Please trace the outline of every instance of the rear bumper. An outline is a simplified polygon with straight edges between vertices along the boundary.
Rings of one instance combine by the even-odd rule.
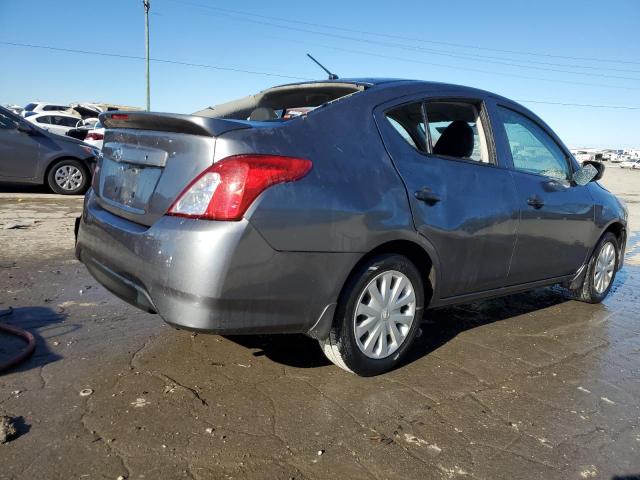
[[[248,221],[230,222],[211,222],[164,216],[149,228],[131,222],[102,209],[95,201],[93,191],[88,191],[83,215],[78,225],[76,255],[86,266],[95,279],[120,298],[144,310],[158,313],[168,323],[181,328],[231,334],[308,332],[328,305],[335,302],[346,275],[357,259],[357,254],[336,254],[293,252],[279,252],[272,249]]]

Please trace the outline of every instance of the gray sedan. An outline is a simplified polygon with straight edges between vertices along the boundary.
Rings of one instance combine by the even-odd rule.
[[[116,295],[177,327],[225,334],[304,333],[317,339],[329,359],[342,368],[365,376],[390,370],[402,361],[429,309],[562,283],[581,301],[598,303],[609,293],[617,270],[622,267],[627,231],[627,211],[620,201],[597,182],[605,168],[597,161],[580,167],[554,132],[532,112],[510,100],[485,91],[446,84],[403,80],[355,79],[285,85],[189,115],[130,112],[105,113],[100,118],[106,129],[103,152],[79,225],[76,253],[94,277]]]
[[[99,150],[72,138],[51,133],[25,120],[7,109],[0,107],[0,182],[35,184],[45,184],[53,191],[60,194],[80,194],[85,192],[91,181],[91,176]]]

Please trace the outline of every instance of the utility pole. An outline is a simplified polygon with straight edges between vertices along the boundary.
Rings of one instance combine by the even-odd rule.
[[[150,0],[143,0],[143,3],[145,15],[145,40],[146,62],[146,110],[150,112],[150,79],[149,56],[149,18]]]

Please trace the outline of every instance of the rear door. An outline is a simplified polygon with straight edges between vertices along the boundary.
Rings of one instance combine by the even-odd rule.
[[[483,291],[504,286],[507,281],[511,256],[514,248],[518,214],[514,184],[510,171],[498,162],[493,145],[491,129],[482,99],[474,98],[449,97],[445,95],[437,99],[412,99],[402,104],[386,104],[376,109],[376,118],[386,146],[406,186],[416,229],[432,243],[437,252],[441,266],[439,291],[440,299]]]
[[[580,268],[592,246],[588,242],[595,236],[594,213],[594,203],[587,186],[578,185],[571,181],[575,166],[568,151],[543,123],[516,105],[495,102],[491,108],[496,128],[496,137],[501,155],[511,163],[517,190],[517,202],[520,213],[520,225],[518,229],[518,239],[509,276],[511,284],[516,284],[547,279],[573,274]]]

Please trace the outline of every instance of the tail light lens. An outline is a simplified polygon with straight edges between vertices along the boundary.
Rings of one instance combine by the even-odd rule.
[[[250,205],[263,191],[275,184],[299,180],[311,170],[313,163],[309,160],[290,157],[267,155],[239,155],[226,158],[216,163],[203,172],[188,185],[169,209],[167,214],[184,217],[213,220],[240,220]]]
[[[86,137],[85,139],[88,140],[102,140],[104,139],[104,135],[102,133],[96,132],[89,132]]]

